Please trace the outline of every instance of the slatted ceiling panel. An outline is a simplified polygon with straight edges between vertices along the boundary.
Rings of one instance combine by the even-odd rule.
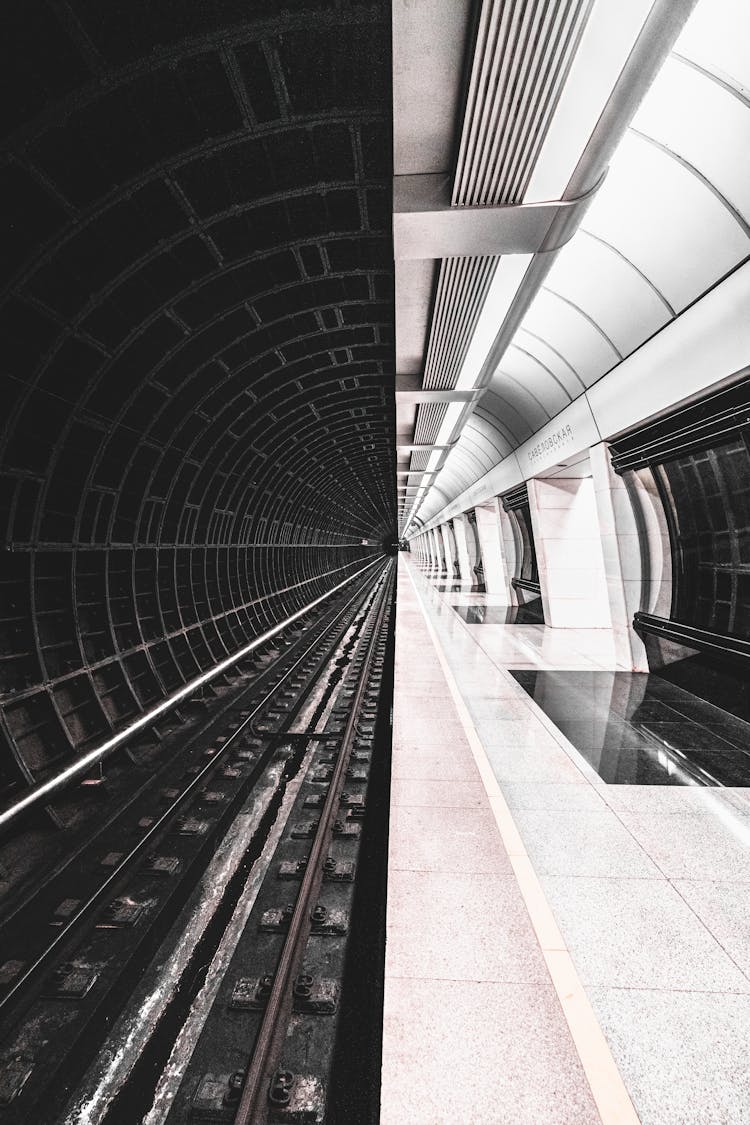
[[[593,0],[517,0],[516,4],[501,0],[486,0],[482,5],[452,199],[454,205],[474,205],[521,202]]]
[[[409,462],[409,468],[416,472],[427,467],[427,461],[430,460],[430,452],[424,452],[412,453],[412,458]],[[404,477],[409,485],[422,485],[422,477]]]
[[[452,198],[453,205],[513,203],[522,199],[593,0],[487,0],[482,4]],[[456,383],[498,262],[498,256],[445,259],[441,262],[425,363],[423,385],[429,389],[452,389]],[[434,407],[419,406],[414,439],[420,443],[434,441],[440,424]]]
[[[513,203],[522,201],[593,0],[482,0],[451,202],[456,206]],[[441,263],[424,369],[423,384],[428,389],[454,389],[498,262],[498,256],[444,259]],[[414,441],[427,444],[436,440],[446,407],[418,406]]]
[[[415,444],[426,444],[435,442],[447,408],[445,404],[424,404],[420,410],[414,437]]]
[[[419,451],[412,454],[410,466],[410,470],[418,471],[426,469],[430,455],[430,451]]]
[[[430,389],[450,389],[456,385],[459,373],[499,258],[491,255],[475,258],[447,258],[441,262],[432,324],[425,366],[424,386]]]
[[[445,405],[430,404],[424,407],[424,427],[427,434],[424,438],[420,437],[415,433],[415,442],[434,442],[440,427],[446,409]],[[414,471],[426,470],[431,455],[430,451],[419,451],[412,453],[409,464],[409,468]],[[410,510],[412,503],[415,498],[415,492],[411,486],[415,489],[424,482],[424,478],[416,477],[414,478],[403,478],[410,484],[410,490],[405,494],[409,500],[405,510]]]

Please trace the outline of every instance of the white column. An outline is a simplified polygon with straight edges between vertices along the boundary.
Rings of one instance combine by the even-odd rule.
[[[644,534],[645,573],[642,577],[644,586],[642,607],[645,612],[667,618],[671,617],[672,595],[672,548],[666,516],[653,471],[649,466],[632,472],[629,479],[633,489],[629,494],[638,511]]]
[[[533,479],[528,482],[529,500],[545,620],[551,627],[608,628],[612,625],[593,482],[592,477]]]
[[[472,581],[484,581],[481,548],[478,541],[478,534],[476,528],[476,520],[475,509],[473,508],[464,515],[466,543],[471,571]],[[477,574],[476,567],[480,568]]]
[[[441,535],[445,566],[445,573],[448,578],[452,578],[454,575],[452,545],[450,535],[450,530],[445,523],[438,529]]]
[[[635,671],[648,671],[645,646],[632,626],[633,616],[641,607],[643,583],[641,548],[635,516],[624,480],[613,471],[608,446],[602,442],[591,448],[590,457],[601,538],[611,618],[615,639],[617,663]]]
[[[456,544],[461,577],[465,581],[474,581],[466,537],[471,530],[467,528],[466,521],[466,515],[453,518],[453,527]]]
[[[503,557],[509,604],[517,605],[520,599],[517,592],[512,584],[512,578],[519,576],[521,567],[520,544],[520,535],[512,515],[505,510],[499,497],[497,500],[501,542],[503,547]]]
[[[441,548],[440,532],[435,527],[430,532],[432,544],[432,556],[436,573],[443,574],[443,555]]]
[[[511,577],[507,572],[504,547],[501,535],[498,501],[496,499],[475,508],[477,532],[480,546],[485,585],[488,593],[509,595]]]
[[[425,562],[427,567],[433,569],[435,565],[434,550],[433,539],[431,531],[424,532],[425,552]]]

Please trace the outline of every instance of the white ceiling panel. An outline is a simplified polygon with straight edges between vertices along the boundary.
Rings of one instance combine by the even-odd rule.
[[[489,440],[487,434],[475,425],[466,428],[465,433],[462,437],[462,443],[461,448],[478,463],[482,465],[482,472],[488,471],[497,462],[498,454],[493,441]]]
[[[742,260],[750,249],[750,241],[722,203],[698,178],[672,157],[633,133],[629,133],[618,148],[606,182],[586,216],[586,229],[614,245],[653,281],[678,312]]]
[[[472,417],[483,415],[490,419],[498,419],[503,432],[507,434],[513,448],[528,437],[533,431],[524,412],[526,403],[520,404],[520,408],[505,392],[505,388],[498,394],[491,388],[481,399],[481,406],[476,409]]]
[[[476,432],[476,440],[478,445],[493,450],[493,461],[502,460],[511,450],[510,444],[507,440],[504,433],[499,430],[496,420],[487,414],[475,412],[469,423]]]
[[[571,402],[571,397],[553,375],[533,356],[518,348],[508,348],[499,369],[495,373],[493,380],[498,386],[502,385],[507,376],[528,389],[543,405],[549,418]]]
[[[575,370],[565,358],[551,347],[548,342],[530,332],[526,326],[522,326],[515,335],[513,343],[510,345],[509,352],[516,347],[526,351],[539,360],[547,369],[551,371],[564,387],[571,399],[575,398],[585,390],[585,386]]]
[[[633,128],[655,138],[702,173],[746,220],[750,217],[750,176],[747,171],[750,151],[750,109],[728,90],[704,74],[673,58],[667,61],[632,123]]]
[[[670,308],[637,269],[613,248],[580,230],[558,258],[548,276],[546,286],[568,298],[596,322],[622,355],[626,355],[672,318]]]
[[[579,311],[559,296],[551,292],[545,287],[539,292],[523,321],[523,327],[547,340],[574,368],[583,382],[588,386],[613,366],[619,359],[618,353],[602,334],[600,330]]]
[[[481,464],[464,447],[453,450],[447,460],[441,476],[440,486],[448,497],[456,495],[462,491],[483,474]]]
[[[696,7],[676,43],[675,51],[691,58],[697,62],[734,79],[746,88],[750,88],[750,5],[747,0],[703,0]]]
[[[517,447],[518,441],[508,420],[507,413],[503,412],[502,403],[489,391],[482,400],[482,405],[476,408],[471,418],[471,423],[483,426],[493,433],[493,438],[504,458]]]
[[[525,426],[532,431],[549,420],[551,414],[544,404],[534,393],[526,383],[518,381],[507,375],[504,371],[500,370],[496,372],[490,385],[494,395],[504,403],[512,406],[524,420]]]

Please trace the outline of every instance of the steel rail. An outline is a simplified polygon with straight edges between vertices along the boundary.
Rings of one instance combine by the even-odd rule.
[[[87,773],[91,767],[103,760],[139,731],[153,724],[156,719],[168,712],[199,689],[243,659],[302,617],[331,597],[349,583],[382,561],[387,556],[381,555],[300,609],[170,695],[102,744],[83,755],[53,777],[32,786],[19,798],[0,810],[0,830],[27,810],[45,800],[77,778]],[[291,590],[308,584],[321,576],[316,576],[286,589]]]
[[[365,588],[364,584],[340,610],[332,612],[327,622],[325,617],[310,627],[319,629],[318,639],[313,639],[285,673],[278,675],[286,657],[294,656],[294,651],[300,642],[295,642],[290,650],[280,655],[258,671],[251,682],[237,689],[238,694],[224,701],[224,707],[209,715],[198,729],[190,732],[183,750],[192,750],[197,743],[209,737],[209,732],[244,706],[243,701],[246,694],[258,690],[265,692],[268,684],[275,684],[259,706],[264,706],[301,661],[311,654],[355,602]],[[63,874],[69,863],[77,861],[83,851],[96,842],[104,831],[109,832],[112,822],[102,826],[84,842],[81,849],[66,856],[61,865],[47,872],[43,881],[35,888],[35,892]],[[161,784],[160,780],[169,767],[170,763],[162,762],[146,782],[129,795],[125,803],[115,814],[117,818],[127,812],[133,801],[139,801],[145,791],[152,783]],[[8,914],[0,918],[0,942],[4,928],[27,904],[28,900],[19,904]],[[236,733],[244,729],[245,720],[226,741],[231,743]],[[217,751],[211,761],[215,762],[222,757],[223,745]],[[251,722],[257,714],[257,709],[248,715]]]
[[[234,1125],[263,1125],[268,1115],[267,1089],[280,1046],[286,1035],[285,1007],[291,1009],[291,981],[303,952],[303,944],[309,933],[311,904],[321,885],[323,852],[330,846],[333,823],[363,698],[368,680],[367,670],[362,670],[341,742],[341,747],[303,875],[295,906],[274,976],[273,986],[270,992],[234,1119]],[[371,658],[379,639],[387,603],[384,590],[371,637],[367,646],[367,662]]]
[[[265,706],[284,682],[321,642],[323,636],[338,623],[363,591],[359,589],[325,628],[320,635],[313,640],[218,749],[209,762],[191,780],[179,795],[109,873],[104,880],[56,934],[54,938],[26,969],[9,990],[0,999],[0,1014],[12,1005],[13,1001],[33,977],[48,965],[56,952],[70,936],[72,931],[88,918],[101,903],[106,894],[146,850],[188,799],[204,781],[207,775],[213,772],[236,740]]]

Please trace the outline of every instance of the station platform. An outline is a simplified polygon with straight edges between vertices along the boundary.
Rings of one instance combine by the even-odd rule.
[[[723,713],[692,708],[677,694],[615,668],[613,641],[606,630],[557,630],[538,624],[505,623],[500,601],[427,574],[403,554],[399,561],[381,1117],[383,1125],[633,1122],[661,1125],[750,1122],[750,1067],[745,1046],[750,1025],[750,789],[718,780],[705,765],[707,752],[718,756],[713,773],[743,779],[745,725]]]

